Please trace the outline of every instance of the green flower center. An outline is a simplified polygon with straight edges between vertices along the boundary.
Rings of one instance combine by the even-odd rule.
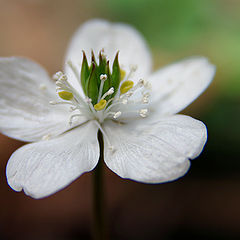
[[[121,78],[121,70],[119,64],[118,57],[119,53],[118,51],[116,55],[112,66],[112,70],[110,70],[109,63],[106,58],[102,51],[99,52],[99,61],[97,64],[94,54],[92,50],[91,65],[88,64],[85,52],[83,50],[83,58],[81,72],[80,77],[81,75],[81,82],[82,88],[86,96],[91,99],[93,106],[97,105],[105,105],[103,104],[99,104],[104,102],[100,100],[104,97],[105,101],[107,101],[115,96],[118,90],[120,84]],[[110,89],[113,89],[112,94],[108,94]]]
[[[50,103],[54,105],[59,104],[70,105],[70,110],[75,113],[71,115],[69,122],[70,126],[78,118],[83,117],[87,119],[95,120],[101,124],[105,119],[120,120],[120,116],[123,119],[131,119],[140,117],[144,118],[148,116],[149,112],[147,107],[149,102],[150,92],[150,86],[148,82],[142,79],[135,83],[130,79],[136,70],[136,66],[129,66],[130,68],[128,74],[120,68],[118,59],[119,51],[116,54],[110,70],[109,62],[102,50],[99,52],[98,61],[96,61],[93,50],[91,54],[91,63],[89,66],[85,52],[83,50],[83,57],[81,71],[69,61],[67,63],[75,75],[83,90],[85,96],[82,96],[71,84],[68,80],[67,75],[60,71],[56,73],[53,77],[56,81],[56,88],[58,96],[63,100],[59,102],[51,101]]]

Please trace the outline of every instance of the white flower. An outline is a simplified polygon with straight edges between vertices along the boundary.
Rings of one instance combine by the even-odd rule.
[[[200,154],[207,139],[207,130],[203,123],[190,117],[177,114],[201,94],[210,83],[215,73],[215,67],[202,57],[194,57],[175,63],[151,74],[151,56],[144,40],[136,30],[126,24],[114,24],[101,20],[93,20],[84,24],[74,35],[67,53],[65,70],[54,75],[57,87],[57,95],[55,89],[55,85],[43,68],[34,62],[21,57],[0,58],[0,129],[4,134],[13,138],[28,142],[35,142],[22,147],[13,153],[7,165],[7,177],[9,185],[16,191],[24,190],[26,194],[36,198],[41,198],[52,194],[68,185],[82,174],[92,170],[97,164],[99,157],[99,145],[97,137],[98,129],[102,131],[104,139],[104,159],[107,166],[121,177],[147,183],[159,183],[174,180],[184,175],[189,168],[191,159],[195,158]],[[91,50],[110,61],[110,69],[112,69],[113,61],[118,51],[122,82],[117,89],[109,85],[107,89],[103,83],[111,77],[111,73],[104,72],[99,76],[98,94],[92,95],[95,101],[89,97],[94,89],[94,85],[89,86],[88,96],[84,95],[81,85],[80,75],[82,63],[82,50],[84,50],[88,59],[91,64]]]

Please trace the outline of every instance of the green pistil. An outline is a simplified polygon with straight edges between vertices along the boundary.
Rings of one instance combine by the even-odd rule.
[[[93,105],[97,104],[98,100],[101,82],[100,76],[103,75],[107,75],[107,79],[104,83],[103,88],[101,95],[101,98],[112,86],[115,90],[114,93],[106,97],[106,100],[110,100],[109,99],[114,97],[118,90],[121,78],[121,72],[118,60],[118,55],[119,53],[116,54],[113,64],[112,71],[110,71],[109,62],[110,61],[107,61],[106,57],[100,50],[99,55],[99,64],[97,64],[93,51],[92,52],[91,60],[91,64],[89,67],[87,60],[85,52],[83,50],[83,58],[81,72],[81,84],[85,95],[91,99]]]

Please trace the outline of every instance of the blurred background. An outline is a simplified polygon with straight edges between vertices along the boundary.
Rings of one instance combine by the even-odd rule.
[[[151,49],[156,69],[164,65],[188,56],[201,55],[208,57],[217,67],[217,73],[214,82],[193,104],[182,112],[202,120],[208,127],[209,137],[206,147],[200,157],[192,162],[192,167],[185,177],[175,182],[157,185],[147,185],[121,179],[105,167],[106,197],[108,221],[108,231],[111,239],[119,240],[150,239],[173,240],[181,238],[190,239],[240,239],[240,146],[240,19],[240,1],[232,0],[100,0],[0,0],[0,56],[24,56],[35,60],[45,67],[51,75],[61,69],[66,47],[74,31],[85,21],[92,18],[103,18],[113,21],[120,21],[134,25],[145,37]],[[12,152],[24,143],[0,135],[0,239],[9,240],[36,239],[57,240],[91,239],[92,207],[91,173],[85,174],[68,187],[54,195],[42,200],[34,200],[21,193],[14,192],[7,184],[5,174],[6,163]]]

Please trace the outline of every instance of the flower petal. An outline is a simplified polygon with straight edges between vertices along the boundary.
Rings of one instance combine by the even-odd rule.
[[[154,73],[149,79],[152,85],[153,95],[153,104],[154,110],[162,114],[174,114],[182,110],[197,98],[208,86],[212,80],[214,76],[215,72],[215,66],[209,63],[207,59],[202,57],[196,57],[194,58],[190,58],[168,66]]]
[[[0,129],[5,135],[25,141],[35,141],[40,139],[44,136],[54,136],[64,131],[69,128],[68,122],[69,116],[67,106],[51,106],[48,101],[55,100],[57,96],[55,90],[56,88],[53,81],[51,81],[48,75],[42,67],[30,60],[24,58],[14,57],[10,58],[0,58],[0,116],[1,114],[0,123]]]
[[[123,178],[127,178],[146,183],[157,183],[169,181],[176,179],[184,175],[187,171],[190,165],[189,159],[195,158],[200,154],[207,139],[207,133],[205,125],[201,122],[190,117],[182,115],[173,115],[175,116],[164,117],[157,121],[144,120],[121,125],[113,122],[107,122],[104,126],[110,142],[115,149],[115,151],[110,150],[106,138],[105,141],[105,152],[104,150],[105,161],[108,167],[117,174]]]
[[[139,32],[130,26],[126,24],[114,24],[103,20],[99,20],[95,19],[87,22],[80,27],[76,32],[73,37],[68,49],[66,57],[66,62],[70,59],[79,70],[82,62],[82,55],[81,51],[83,50],[87,53],[88,60],[90,63],[91,51],[92,49],[97,56],[98,56],[99,51],[103,49],[109,60],[110,58],[110,64],[112,63],[117,51],[120,51],[119,58],[119,63],[127,73],[131,65],[135,65],[138,67],[133,77],[136,79],[142,78],[149,75],[151,70],[151,56],[148,48],[143,38]],[[67,75],[73,76],[70,69],[68,65],[66,65],[66,69]]]
[[[60,190],[69,184],[85,172],[91,171],[97,164],[99,156],[99,146],[97,138],[97,126],[91,122],[89,122],[56,138],[48,141],[42,141],[37,143],[27,144],[13,153],[7,165],[7,175],[8,183],[14,190],[19,191],[23,189],[26,194],[34,198],[42,198],[52,194]]]

